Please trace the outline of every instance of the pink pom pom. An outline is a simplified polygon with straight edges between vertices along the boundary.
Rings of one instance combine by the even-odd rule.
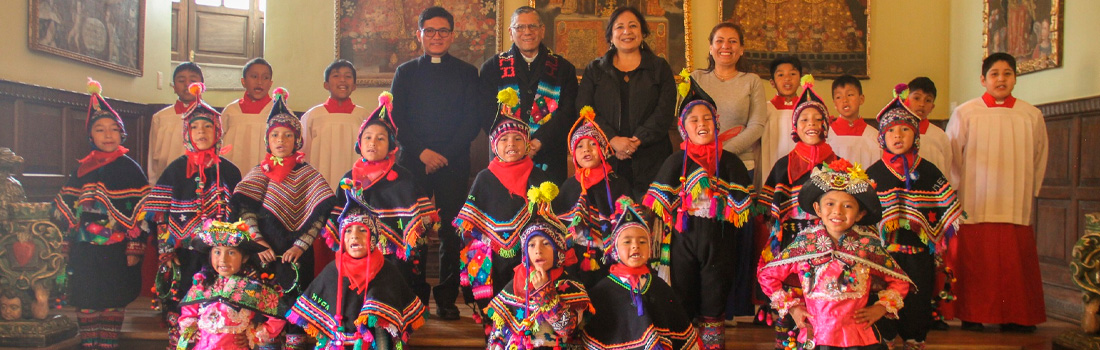
[[[205,84],[201,82],[196,82],[189,85],[188,88],[189,93],[190,93],[198,99],[206,90]]]
[[[275,97],[277,99],[281,97],[285,103],[289,98],[289,91],[282,87],[278,87],[274,89],[273,94]]]
[[[102,87],[101,83],[97,81],[90,77],[88,77],[87,90],[89,94],[93,94],[93,95],[102,93]]]
[[[894,92],[895,96],[899,95],[908,88],[907,84],[903,83],[899,83],[894,88]]]
[[[392,99],[393,97],[391,93],[387,91],[383,91],[379,96],[378,100],[380,106],[384,106],[388,111],[392,111]]]

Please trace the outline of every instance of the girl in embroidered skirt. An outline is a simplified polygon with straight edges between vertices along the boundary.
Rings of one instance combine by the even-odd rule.
[[[918,155],[920,147],[919,118],[903,103],[906,84],[899,84],[894,91],[895,97],[877,116],[880,128],[879,144],[883,151],[882,159],[868,168],[867,174],[875,184],[875,190],[883,207],[883,217],[877,226],[887,251],[914,282],[916,289],[909,292],[904,301],[906,307],[898,311],[898,320],[880,320],[877,325],[885,339],[890,342],[900,333],[906,350],[924,349],[926,337],[931,325],[935,273],[938,265],[942,265],[942,253],[946,252],[948,239],[956,232],[962,212],[954,190],[938,167]]]
[[[810,179],[803,186],[798,197],[798,205],[803,211],[816,213],[822,222],[803,231],[771,261],[758,270],[760,286],[781,317],[789,313],[798,327],[802,329],[797,340],[788,342],[785,349],[814,348],[822,350],[843,349],[867,350],[880,349],[882,341],[873,323],[885,315],[896,318],[911,281],[882,246],[878,238],[865,228],[855,225],[875,225],[881,218],[879,199],[860,166],[841,159],[814,169]],[[783,282],[794,277],[804,293],[800,294],[786,289]],[[869,305],[868,300],[875,291],[878,299]]]
[[[142,216],[135,206],[150,192],[148,182],[141,167],[127,155],[128,149],[121,146],[127,135],[122,120],[101,95],[102,88],[99,82],[89,79],[88,87],[91,98],[85,127],[92,145],[92,152],[80,161],[80,166],[70,177],[54,199],[55,215],[66,229],[69,247],[69,264],[72,268],[70,304],[77,307],[82,349],[118,349],[118,336],[124,316],[125,307],[137,297],[141,284],[140,263],[144,252],[146,235],[140,224]]]
[[[803,184],[809,178],[810,172],[817,165],[833,161],[838,158],[826,142],[828,125],[825,118],[828,114],[827,107],[812,89],[814,79],[809,74],[802,77],[803,91],[792,114],[792,139],[796,142],[794,149],[787,155],[779,159],[766,179],[757,200],[759,205],[767,210],[767,220],[771,228],[767,245],[762,252],[759,266],[766,264],[793,240],[799,232],[816,224],[817,218],[813,213],[801,210],[798,206],[797,200]],[[783,349],[785,344],[793,343],[797,338],[793,320],[787,317],[774,320],[773,311],[763,306],[757,314],[757,320],[774,326],[776,330],[776,349]],[[794,286],[789,286],[796,293],[800,292]]]
[[[181,334],[177,350],[192,349],[198,350],[215,349],[259,349],[272,350],[277,348],[276,337],[281,333],[286,322],[277,316],[281,291],[267,273],[259,273],[257,253],[270,248],[256,242],[249,232],[251,228],[242,221],[231,223],[207,219],[193,246],[209,258],[203,259],[208,262],[194,277],[193,285],[181,302],[181,313],[179,320]]]
[[[567,245],[572,247],[576,257],[583,257],[579,263],[565,267],[568,272],[587,286],[592,286],[607,275],[607,265],[601,262],[603,258],[602,246],[610,227],[610,217],[614,209],[614,199],[631,193],[630,184],[612,171],[606,160],[612,153],[608,140],[594,120],[594,110],[590,107],[586,106],[581,109],[580,116],[570,132],[569,144],[574,165],[574,176],[567,179],[561,188],[561,192],[553,201],[554,213],[560,213],[559,219],[568,224]]]
[[[582,284],[568,275],[562,267],[568,251],[564,234],[565,228],[549,208],[549,200],[556,194],[543,189],[532,188],[529,192],[532,202],[539,202],[538,216],[522,232],[520,239],[522,263],[512,269],[513,277],[491,301],[484,311],[491,320],[487,348],[491,350],[520,349],[559,349],[569,346],[574,341],[573,334],[583,315],[591,306],[588,296]]]
[[[339,230],[332,238],[326,234],[326,240],[336,252],[336,260],[328,264],[298,299],[287,315],[288,320],[304,328],[309,334],[317,339],[317,349],[335,350],[346,349],[401,349],[411,333],[423,324],[426,307],[404,281],[399,270],[391,260],[385,258],[378,242],[384,235],[385,225],[375,216],[352,214],[339,218]]]
[[[376,248],[401,271],[409,285],[421,300],[427,300],[432,289],[426,281],[424,258],[426,254],[425,240],[439,225],[438,210],[426,193],[417,187],[410,172],[396,162],[402,148],[396,139],[398,131],[391,118],[392,95],[384,91],[379,97],[379,107],[360,125],[358,140],[355,144],[355,151],[361,157],[343,177],[336,195],[335,205],[327,223],[326,231],[337,233],[340,215],[372,215],[377,217],[381,224]],[[334,233],[327,237],[337,237]]]
[[[173,349],[179,336],[178,322],[179,310],[178,303],[191,287],[191,276],[199,270],[204,262],[193,255],[190,242],[201,229],[202,220],[209,218],[219,218],[223,220],[231,215],[228,209],[228,199],[241,178],[238,168],[218,154],[221,144],[222,127],[219,113],[202,101],[201,94],[206,88],[200,83],[193,83],[188,90],[197,97],[184,115],[183,126],[185,154],[168,165],[142,205],[147,220],[157,227],[160,266],[156,276],[156,292],[155,307],[163,311],[169,327],[169,346]]]
[[[639,207],[628,197],[621,197],[617,202],[614,214],[615,226],[603,246],[606,258],[611,262],[610,273],[588,290],[595,310],[593,315],[586,321],[583,338],[586,348],[592,350],[660,349],[681,350],[699,349],[700,340],[691,320],[684,311],[678,297],[664,280],[655,276],[648,265],[653,252],[652,236]]]
[[[752,180],[743,164],[735,154],[723,150],[717,136],[719,129],[715,108],[710,97],[691,79],[680,109],[679,131],[682,138],[681,149],[666,160],[645,197],[644,204],[652,209],[661,220],[662,251],[661,262],[671,269],[670,279],[672,287],[681,299],[687,314],[698,322],[702,331],[701,337],[707,349],[724,349],[723,324],[725,307],[736,270],[735,253],[739,234],[751,234],[742,228],[748,218],[751,199]]]
[[[467,302],[477,302],[474,317],[475,322],[482,322],[481,312],[488,304],[489,300],[503,289],[504,282],[511,279],[513,267],[521,264],[520,249],[520,231],[534,215],[534,207],[525,194],[530,187],[545,187],[556,196],[558,190],[543,171],[535,167],[527,155],[528,125],[515,117],[519,111],[515,107],[519,98],[514,89],[507,88],[498,94],[499,114],[489,134],[494,156],[487,169],[480,171],[471,187],[467,200],[454,221],[454,225],[463,238],[464,247],[460,254],[460,279]]]
[[[302,145],[301,126],[297,117],[286,107],[287,91],[278,87],[275,91],[275,102],[268,120],[268,129],[265,138],[268,153],[263,162],[253,168],[237,185],[231,204],[253,231],[252,236],[261,236],[272,248],[260,255],[261,262],[274,273],[275,279],[284,292],[280,300],[279,315],[283,315],[295,301],[303,288],[311,283],[314,273],[313,242],[321,230],[335,200],[331,189],[318,171],[304,160],[304,154],[299,151]],[[284,349],[304,349],[305,333],[300,327],[289,325],[286,329]]]

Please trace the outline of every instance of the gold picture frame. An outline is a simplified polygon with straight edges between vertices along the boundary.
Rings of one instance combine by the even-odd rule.
[[[1017,61],[1017,70],[1019,75],[1061,67],[1063,46],[1063,0],[983,0],[983,42],[984,58],[995,52],[1005,52],[1015,57]]]

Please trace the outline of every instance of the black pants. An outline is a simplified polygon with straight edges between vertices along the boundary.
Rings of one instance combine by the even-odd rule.
[[[898,320],[883,318],[875,323],[885,339],[892,340],[899,335],[904,340],[925,341],[928,332],[932,321],[932,301],[934,289],[935,264],[933,255],[926,251],[914,254],[891,253],[892,257],[897,261],[902,270],[906,272],[916,286],[916,291],[911,287],[904,299],[904,307],[898,311]]]
[[[427,250],[425,246],[421,246],[416,248],[415,252],[405,260],[398,258],[395,254],[387,255],[386,260],[398,267],[401,274],[407,284],[412,290],[424,303],[428,303],[432,287],[426,282],[425,263],[423,259]]]
[[[402,163],[413,173],[419,187],[434,197],[435,203],[439,211],[441,223],[438,233],[440,241],[440,263],[439,284],[432,289],[435,295],[435,299],[438,309],[453,309],[459,292],[459,253],[462,248],[461,240],[452,224],[459,211],[465,202],[469,187],[470,167],[467,154],[464,159],[449,159],[449,165],[442,168],[431,174],[425,174],[423,164],[417,159],[407,161]]]
[[[670,277],[673,290],[681,299],[684,308],[688,316],[693,319],[699,317],[723,317],[734,276],[736,236],[736,227],[731,223],[691,216],[688,229],[683,232],[672,232],[670,253]]]

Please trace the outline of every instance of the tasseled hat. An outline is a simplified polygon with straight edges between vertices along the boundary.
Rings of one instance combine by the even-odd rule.
[[[289,97],[289,91],[282,87],[277,87],[273,92],[275,99],[267,120],[268,127],[264,137],[265,145],[269,146],[268,136],[273,128],[280,127],[284,127],[288,128],[295,133],[295,147],[293,151],[301,150],[303,146],[302,127],[301,123],[296,115],[286,107],[286,102]],[[271,152],[269,147],[268,152]]]
[[[861,225],[875,225],[881,220],[882,208],[873,184],[859,164],[853,164],[844,159],[840,159],[814,169],[810,177],[802,187],[798,197],[798,202],[801,209],[808,213],[815,213],[813,205],[821,196],[830,191],[843,191],[855,197],[867,214],[856,224]]]
[[[89,136],[89,141],[93,149],[97,149],[91,138],[91,129],[93,125],[98,119],[105,118],[111,118],[117,123],[120,130],[120,143],[125,142],[127,135],[123,121],[102,96],[102,87],[99,82],[89,77],[87,86],[90,97],[88,113],[86,120],[86,131]]]
[[[337,237],[332,237],[326,234],[326,244],[334,251],[339,252],[342,248],[344,235],[350,227],[358,225],[366,228],[369,236],[369,250],[379,249],[374,245],[379,241],[380,227],[381,224],[376,216],[372,214],[352,214],[342,213],[337,221],[339,225]]]
[[[715,132],[721,131],[718,119],[715,100],[690,76],[686,67],[680,74],[684,79],[677,87],[680,98],[680,103],[678,109],[678,127],[680,135],[683,140],[688,140],[687,132],[684,126],[685,119],[689,113],[695,106],[702,105],[706,106],[711,112],[715,126]],[[717,135],[715,135],[715,141],[717,144]]]
[[[269,249],[257,242],[255,237],[250,234],[250,226],[242,220],[234,223],[207,219],[203,223],[203,228],[198,234],[198,240],[193,241],[194,247],[201,252],[209,252],[212,248],[222,246],[238,248],[246,254],[255,254]]]
[[[195,96],[195,100],[191,103],[181,117],[183,124],[184,147],[188,151],[193,152],[197,152],[191,139],[190,124],[195,121],[200,119],[209,121],[215,126],[215,138],[214,149],[220,148],[223,134],[221,115],[217,110],[207,104],[202,100],[201,95],[206,89],[205,85],[199,81],[188,86],[189,92]]]
[[[386,129],[389,136],[389,147],[388,151],[392,151],[400,147],[397,140],[398,129],[392,118],[393,103],[392,105],[393,95],[387,91],[383,91],[378,98],[379,105],[364,121],[361,125],[359,131],[354,147],[357,154],[361,154],[360,147],[360,141],[363,134],[369,125],[376,124],[380,124]]]
[[[526,143],[530,139],[530,127],[520,119],[520,112],[517,107],[519,103],[519,97],[517,92],[513,88],[509,87],[498,92],[497,97],[499,107],[496,118],[488,136],[491,144],[490,148],[495,156],[495,145],[500,136],[509,133],[520,133]]]
[[[537,236],[541,236],[547,239],[553,247],[554,253],[554,259],[552,268],[562,267],[565,262],[567,246],[565,236],[565,229],[560,222],[548,220],[544,218],[534,218],[532,222],[525,227],[521,234],[521,248],[523,256],[522,262],[524,266],[529,268],[531,266],[530,255],[527,248],[529,240]]]
[[[595,114],[594,109],[590,106],[585,106],[580,110],[579,117],[570,130],[569,146],[571,151],[575,151],[580,141],[586,138],[592,139],[598,146],[604,159],[609,158],[612,154],[612,150],[608,139],[606,135],[595,121]]]
[[[651,238],[652,236],[649,226],[641,213],[641,207],[628,196],[622,196],[615,202],[615,211],[613,215],[614,227],[610,235],[605,241],[603,247],[604,255],[604,259],[614,262],[618,262],[616,242],[622,232],[629,228],[633,227],[642,228]]]
[[[878,140],[881,149],[887,152],[890,152],[886,145],[885,138],[887,130],[896,125],[905,125],[910,127],[914,132],[914,140],[913,145],[909,152],[915,155],[918,153],[920,146],[920,136],[919,127],[920,119],[904,102],[908,95],[908,86],[905,84],[899,84],[894,87],[893,94],[894,98],[880,111],[876,117],[880,126]]]
[[[828,134],[828,124],[827,117],[829,112],[827,107],[823,101],[812,88],[814,84],[814,79],[811,74],[807,74],[802,77],[800,82],[803,87],[803,91],[796,103],[796,107],[792,113],[791,137],[796,142],[801,141],[797,133],[797,123],[800,115],[803,110],[810,108],[816,109],[821,113],[823,120],[823,127],[821,136],[824,141]]]

